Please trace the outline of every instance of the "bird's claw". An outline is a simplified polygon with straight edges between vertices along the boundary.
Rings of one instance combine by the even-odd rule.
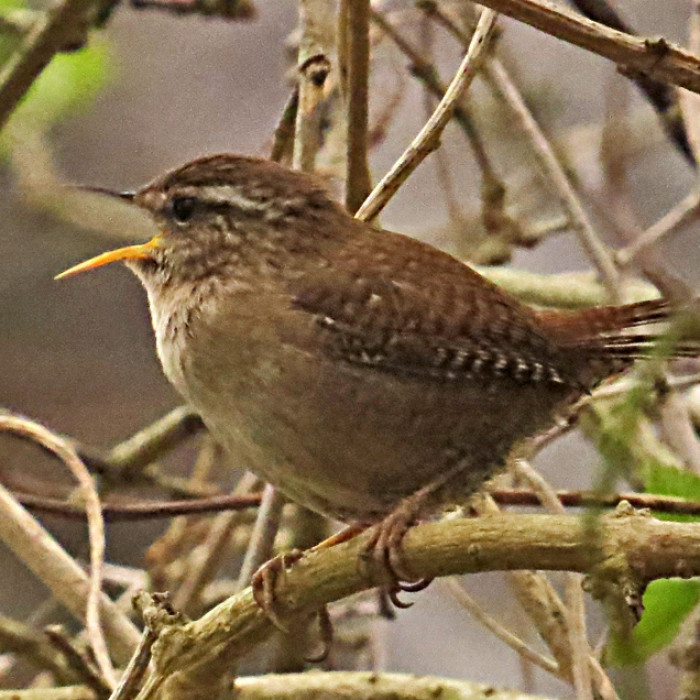
[[[411,607],[412,603],[406,603],[399,598],[400,592],[417,592],[426,588],[433,579],[417,578],[407,565],[403,556],[402,541],[416,517],[411,508],[399,508],[374,527],[372,535],[360,557],[367,574],[374,580],[379,580],[383,593],[383,599],[389,601],[397,608],[403,609]]]
[[[293,550],[274,557],[260,566],[254,573],[251,580],[253,598],[267,618],[280,632],[288,634],[289,630],[280,620],[276,610],[276,596],[275,592],[280,576],[284,576],[287,569],[302,558],[303,554],[300,550]]]

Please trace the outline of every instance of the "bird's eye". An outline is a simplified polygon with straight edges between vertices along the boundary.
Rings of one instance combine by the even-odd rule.
[[[171,206],[173,218],[179,223],[186,223],[193,215],[196,203],[196,199],[192,197],[179,197],[172,200]]]

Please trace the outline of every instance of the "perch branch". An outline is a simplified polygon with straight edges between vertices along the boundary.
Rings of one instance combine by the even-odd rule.
[[[591,538],[588,526],[579,518],[557,515],[503,515],[445,521],[416,526],[407,533],[404,542],[405,563],[420,577],[432,577],[492,570],[540,569],[591,572],[612,582],[635,576],[644,582],[660,577],[700,575],[700,524],[665,522],[633,512],[622,506],[615,513],[599,519],[600,537]],[[165,629],[153,648],[154,668],[139,696],[139,700],[173,700],[210,697],[221,677],[234,660],[271,635],[275,627],[254,602],[250,588],[218,605],[197,621]],[[328,603],[372,586],[357,567],[358,557],[367,545],[369,533],[348,542],[307,555],[281,577],[276,592],[279,616],[283,623],[294,621]]]

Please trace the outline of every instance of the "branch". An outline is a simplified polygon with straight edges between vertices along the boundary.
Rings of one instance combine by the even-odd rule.
[[[356,214],[356,218],[365,221],[374,219],[381,211],[402,184],[425,158],[438,147],[441,134],[454,113],[456,105],[473,80],[483,61],[497,17],[495,13],[485,10],[482,14],[465,56],[448,88],[434,112],[407,149],[378,184]]]
[[[86,602],[90,585],[88,577],[78,564],[56,541],[13,497],[5,488],[0,485],[0,538],[13,552],[51,591],[56,598],[78,619],[84,621]],[[100,616],[106,637],[113,655],[120,662],[127,662],[141,635],[133,624],[105,594],[100,594]]]
[[[248,21],[257,18],[257,9],[251,0],[216,0],[212,2],[208,0],[132,0],[131,5],[135,10],[153,9],[167,12],[177,15],[195,14],[205,16],[215,16],[229,20],[242,21]]]
[[[299,94],[296,118],[293,163],[294,169],[310,172],[314,172],[316,155],[320,144],[320,111],[318,107],[324,96],[324,88],[332,67],[331,60],[334,50],[334,4],[326,0],[301,0],[299,4],[299,19],[300,37],[297,61],[299,85]]]
[[[52,10],[37,20],[33,27],[25,36],[17,49],[0,70],[0,129],[3,126],[32,84],[56,53],[66,48],[67,44],[79,46],[87,28],[87,13],[94,4],[93,0],[63,0]]]
[[[627,74],[632,71],[660,81],[680,86],[694,92],[700,92],[700,58],[663,39],[648,39],[636,37],[587,19],[582,16],[548,0],[479,0],[483,5],[553,36],[597,54],[616,63],[621,71]]]
[[[441,698],[456,700],[476,700],[483,697],[492,700],[546,700],[541,696],[528,695],[519,691],[501,690],[485,684],[412,674],[360,672],[336,672],[321,673],[267,674],[263,676],[237,678],[234,687],[236,700],[315,700],[328,697],[339,699],[366,700],[435,700]]]
[[[347,106],[348,122],[346,157],[347,163],[346,198],[346,207],[352,215],[358,210],[372,189],[368,160],[368,118],[369,82],[369,32],[370,4],[369,0],[352,0],[346,4],[347,18],[348,74]]]
[[[638,88],[650,103],[658,115],[666,135],[693,168],[697,166],[685,127],[679,103],[677,91],[671,87],[655,80],[644,74],[638,74],[628,71],[627,76]],[[613,7],[604,0],[573,0],[573,5],[587,17],[604,25],[622,32],[632,35],[636,34],[622,19]]]
[[[588,272],[569,272],[554,274],[542,274],[509,268],[488,266],[472,266],[482,275],[526,303],[541,306],[572,309],[605,304],[609,302],[606,289],[597,279],[596,273]],[[632,302],[658,297],[659,293],[654,285],[638,279],[625,280],[625,300]]]
[[[102,505],[102,516],[106,522],[160,519],[183,515],[197,515],[215,513],[223,511],[239,511],[258,507],[260,503],[260,493],[246,495],[231,494],[193,499],[166,501],[138,501],[134,503],[108,503]],[[84,507],[74,502],[31,494],[12,492],[18,501],[29,510],[51,514],[71,520],[86,520],[86,512]]]
[[[458,519],[416,526],[407,533],[404,542],[405,564],[421,578],[486,571],[527,569],[564,570],[595,574],[598,580],[643,584],[655,578],[683,575],[692,576],[700,574],[700,524],[665,522],[633,512],[621,506],[616,513],[597,519],[598,536],[591,537],[590,522],[576,517],[556,515],[505,515]],[[142,700],[173,700],[211,697],[212,692],[220,692],[220,680],[233,661],[270,636],[275,628],[254,601],[248,589],[224,602],[196,621],[164,630],[153,649],[154,669],[138,697]],[[371,587],[372,583],[359,571],[358,558],[367,546],[370,532],[349,542],[308,554],[279,579],[276,594],[278,615],[283,622],[291,622],[333,601]]]
[[[100,619],[100,608],[102,573],[106,543],[104,522],[102,516],[100,500],[93,479],[72,445],[66,440],[56,435],[40,424],[20,416],[8,415],[0,415],[0,431],[8,432],[28,438],[56,455],[71,472],[80,485],[81,496],[84,501],[88,527],[90,550],[90,574],[85,617],[88,638],[93,650],[100,671],[110,687],[116,686],[116,679],[104,637]]]
[[[417,676],[413,674],[363,672],[327,672],[317,673],[267,674],[259,676],[241,677],[235,680],[234,690],[236,700],[317,700],[322,697],[332,697],[341,700],[394,700],[399,697],[408,700],[435,700],[439,698],[449,698],[453,700],[476,700],[483,697],[492,700],[546,700],[544,696],[525,694],[519,691],[501,690],[485,684],[427,676]],[[59,688],[0,690],[0,700],[95,700],[95,696],[86,686],[68,686]]]

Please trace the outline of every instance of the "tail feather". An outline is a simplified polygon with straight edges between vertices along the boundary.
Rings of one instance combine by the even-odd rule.
[[[584,384],[591,387],[611,375],[624,371],[636,360],[656,356],[670,359],[700,356],[700,340],[686,339],[676,340],[664,334],[663,330],[655,327],[647,332],[635,332],[631,329],[667,322],[673,314],[673,308],[666,300],[658,299],[619,306],[597,307],[578,312],[562,311],[540,311],[538,316],[555,336],[559,346],[577,369],[576,374],[581,377],[585,377]]]

